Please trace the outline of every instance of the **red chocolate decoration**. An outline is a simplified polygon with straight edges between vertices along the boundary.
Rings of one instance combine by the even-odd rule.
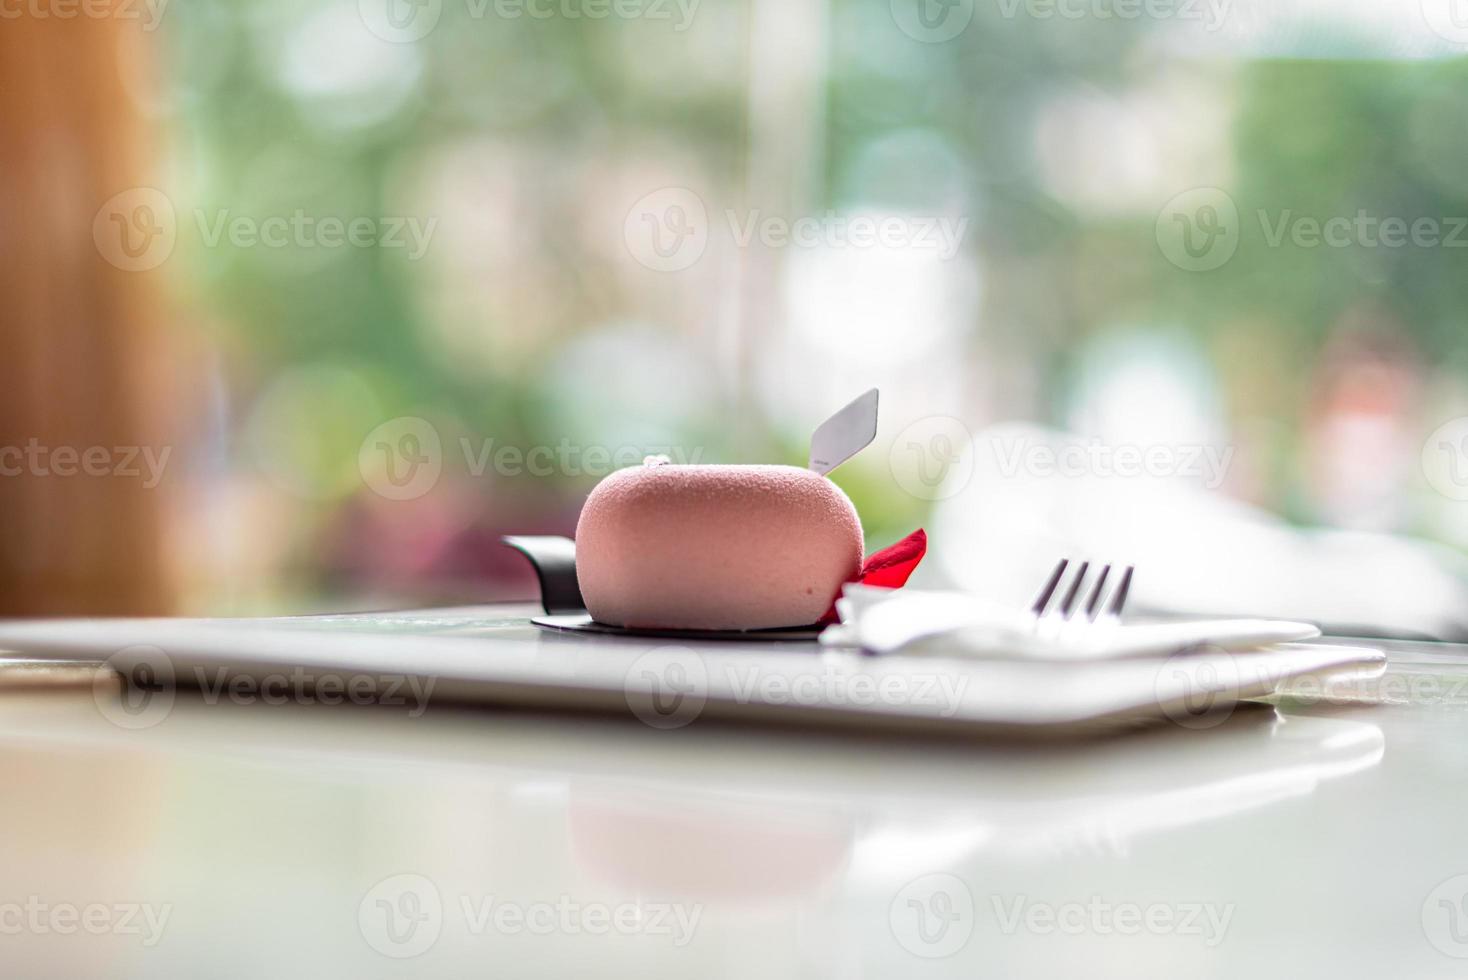
[[[875,587],[894,589],[902,587],[926,555],[927,539],[924,529],[919,529],[902,540],[869,556],[864,560],[860,576],[854,581],[859,584]],[[838,618],[834,603],[820,622],[824,624],[837,622]]]

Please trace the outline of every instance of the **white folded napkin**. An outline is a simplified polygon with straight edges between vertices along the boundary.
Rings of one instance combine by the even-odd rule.
[[[1262,619],[1218,619],[1132,624],[1074,622],[1060,627],[1041,628],[1029,612],[962,592],[913,589],[888,590],[850,584],[836,604],[841,621],[820,634],[823,645],[858,647],[873,653],[938,653],[949,655],[1065,661],[1091,661],[1130,657],[1163,656],[1190,649],[1241,651],[1317,637],[1321,631],[1312,624]]]

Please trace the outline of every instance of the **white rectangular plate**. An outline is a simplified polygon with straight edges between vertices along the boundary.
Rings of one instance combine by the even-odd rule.
[[[1205,654],[1078,664],[893,655],[875,658],[855,651],[823,649],[813,642],[759,643],[646,640],[547,633],[529,625],[527,607],[487,606],[399,613],[247,620],[57,620],[0,622],[0,649],[28,656],[107,661],[124,674],[208,690],[243,679],[259,684],[274,679],[285,691],[330,681],[333,690],[350,683],[359,691],[426,691],[431,703],[465,703],[633,714],[655,727],[674,728],[708,718],[802,726],[844,726],[876,731],[905,729],[958,733],[1055,734],[1163,720],[1197,728],[1222,719],[1239,700],[1264,696],[1295,677],[1380,674],[1386,658],[1378,649],[1293,643],[1258,652]]]

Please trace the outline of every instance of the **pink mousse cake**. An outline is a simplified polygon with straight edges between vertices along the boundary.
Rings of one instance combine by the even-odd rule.
[[[588,611],[598,623],[633,628],[736,630],[805,626],[821,620],[845,583],[860,576],[863,558],[863,534],[856,510],[842,490],[823,476],[798,467],[762,465],[652,465],[621,470],[604,479],[590,494],[581,512],[576,535],[576,572]]]

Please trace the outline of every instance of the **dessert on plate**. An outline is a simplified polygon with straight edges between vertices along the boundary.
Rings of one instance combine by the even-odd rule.
[[[925,553],[927,540],[921,529],[890,548],[864,558],[864,532],[852,500],[825,475],[875,438],[877,394],[873,389],[824,423],[813,436],[810,468],[770,465],[674,465],[662,456],[609,475],[592,490],[580,513],[574,545],[574,572],[580,599],[593,623],[633,631],[755,631],[812,627],[835,620],[834,603],[848,582],[895,589],[904,584]],[[536,563],[545,589],[547,562],[536,556],[536,539],[510,539]]]

